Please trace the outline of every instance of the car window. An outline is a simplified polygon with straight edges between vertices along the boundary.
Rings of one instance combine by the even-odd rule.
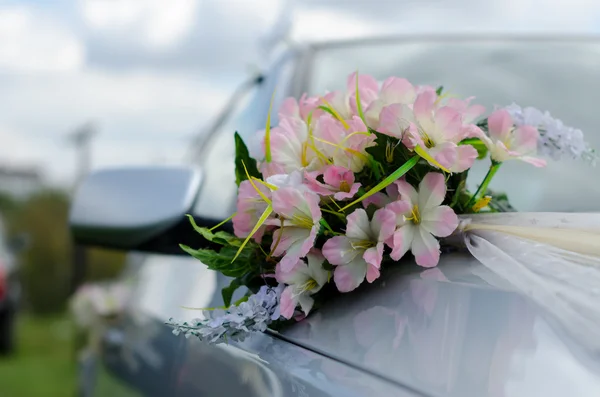
[[[203,179],[201,191],[195,206],[194,213],[217,219],[230,217],[231,209],[230,205],[234,201],[236,193],[234,159],[235,154],[234,139],[234,132],[247,133],[243,120],[245,111],[251,102],[251,98],[256,96],[257,88],[255,87],[237,106],[218,130],[212,132],[210,137],[205,142],[195,161],[201,167]]]
[[[472,96],[489,110],[515,102],[522,106],[532,106],[548,111],[566,124],[583,130],[591,146],[600,150],[600,115],[595,97],[600,90],[600,41],[491,40],[487,41],[402,42],[325,48],[316,53],[309,90],[313,94],[344,88],[345,76],[355,70],[372,75],[380,81],[390,76],[406,77],[414,84],[444,85],[444,91],[463,97]],[[600,178],[596,177],[597,170],[585,163],[568,160],[557,162],[549,160],[547,168],[539,169],[521,162],[507,162],[494,179],[491,188],[507,192],[513,205],[520,211],[600,211]],[[469,176],[469,184],[472,188],[482,180],[489,164],[485,162],[477,162]]]
[[[277,109],[278,105],[289,93],[289,82],[293,68],[293,58],[283,58],[265,78],[262,84],[258,85],[244,97],[230,113],[227,120],[218,130],[213,132],[202,148],[196,161],[203,173],[203,182],[199,197],[194,207],[194,214],[208,218],[217,219],[224,219],[230,216],[235,210],[235,202],[237,191],[234,160],[235,156],[234,135],[236,131],[240,134],[251,151],[258,143],[256,136],[257,131],[264,128],[269,106],[273,92],[276,92],[272,108]],[[274,125],[277,121],[276,112],[273,112],[272,119]]]

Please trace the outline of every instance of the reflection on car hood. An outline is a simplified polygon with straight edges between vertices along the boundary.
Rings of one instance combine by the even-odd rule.
[[[393,271],[386,273],[372,285],[364,286],[352,293],[339,296],[298,324],[283,330],[283,336],[299,344],[391,380],[408,385],[431,395],[452,396],[596,396],[600,395],[600,381],[598,359],[585,352],[554,325],[552,319],[522,296],[512,291],[468,254],[446,254],[437,268],[424,269],[410,263],[402,263]]]

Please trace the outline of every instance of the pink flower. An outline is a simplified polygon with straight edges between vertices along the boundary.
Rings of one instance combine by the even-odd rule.
[[[477,137],[481,129],[472,123],[485,112],[485,107],[481,105],[471,105],[470,102],[476,97],[469,97],[464,100],[453,98],[448,99],[446,106],[454,109],[461,114],[463,125],[463,134],[465,138],[472,137]]]
[[[412,109],[406,105],[396,104],[385,107],[382,111],[380,117],[380,132],[402,139],[404,144],[410,149],[414,149],[418,145],[442,166],[453,172],[462,172],[470,168],[477,157],[477,150],[470,145],[457,145],[465,136],[465,129],[461,115],[457,110],[447,106],[436,109],[435,102],[438,96],[433,92],[428,90],[418,95]]]
[[[285,98],[280,107],[278,114],[280,119],[287,118],[292,118],[299,119],[307,123],[307,121],[309,114],[317,109],[319,102],[319,97],[309,97],[305,94],[303,94],[298,102],[294,97]]]
[[[316,154],[309,144],[308,139],[308,128],[305,122],[299,118],[288,117],[281,119],[279,125],[271,130],[270,137],[270,142],[272,159],[270,163],[264,162],[261,166],[261,170],[264,175],[268,176],[280,173],[289,173],[296,170],[307,169],[317,169],[320,165],[320,161]]]
[[[352,198],[358,191],[360,187],[360,183],[355,183],[354,173],[346,168],[333,165],[326,167],[324,171],[306,172],[305,177],[311,190],[322,196],[332,196],[337,200],[343,200]],[[324,183],[319,182],[316,178],[322,175]]]
[[[334,273],[334,280],[339,291],[344,292],[352,291],[360,285],[366,277],[368,282],[372,282],[379,277],[381,263],[383,255],[384,243],[393,233],[395,226],[393,213],[385,209],[378,209],[370,222],[364,209],[357,209],[347,217],[346,235],[333,237],[326,242],[323,247],[323,254],[331,264],[336,265]]]
[[[278,282],[287,284],[287,286],[283,291],[280,300],[280,311],[282,316],[288,319],[292,318],[296,307],[300,305],[304,315],[308,315],[313,305],[314,301],[311,295],[317,292],[327,283],[329,276],[329,272],[325,270],[322,266],[324,258],[318,250],[311,250],[306,257],[306,263],[303,259],[298,260],[292,268],[287,271],[283,271],[281,264],[277,264],[275,276]]]
[[[368,125],[372,128],[378,130],[380,125],[380,115],[383,108],[390,105],[395,104],[412,105],[416,99],[417,91],[415,87],[407,80],[403,78],[391,77],[384,81],[381,88],[377,99],[369,104],[365,111],[365,118]],[[363,103],[363,108],[365,107]]]
[[[447,192],[443,174],[430,172],[420,182],[418,191],[403,179],[395,182],[399,194],[401,199],[384,207],[395,214],[396,224],[396,230],[386,242],[393,250],[390,255],[393,260],[398,260],[410,249],[414,256],[418,265],[425,267],[433,267],[437,265],[440,255],[440,246],[438,240],[433,236],[442,237],[448,236],[458,227],[458,218],[450,207],[441,205]]]
[[[280,220],[274,220],[269,223],[283,225],[273,233],[272,248],[274,256],[283,256],[280,261],[281,269],[285,272],[290,271],[300,258],[304,257],[314,245],[315,240],[320,227],[321,211],[319,207],[319,196],[304,186],[298,187],[286,187],[280,188],[272,193],[272,199],[273,211],[279,216]]]
[[[343,120],[349,120],[354,116],[358,116],[358,111],[356,107],[356,73],[351,73],[347,79],[347,86],[345,92],[336,91],[328,93],[324,97],[325,101],[325,105],[330,105],[340,116]],[[378,88],[378,83],[372,76],[366,75],[359,75],[358,84],[361,104],[364,110],[370,102],[376,99]]]
[[[491,114],[488,118],[488,123],[489,137],[482,133],[479,136],[489,149],[492,160],[497,162],[501,162],[514,159],[518,159],[529,163],[537,167],[542,167],[546,165],[545,160],[532,157],[537,151],[537,147],[539,136],[539,132],[535,127],[529,126],[522,126],[514,128],[512,118],[506,109],[500,109]]]
[[[237,237],[244,238],[248,236],[255,226],[268,205],[252,185],[250,181],[246,180],[240,183],[238,190],[237,203],[237,212],[232,220],[234,228],[234,233]],[[260,242],[267,226],[262,225],[253,236],[256,242]],[[263,185],[256,183],[256,187],[267,197],[271,197],[271,192]]]
[[[326,114],[319,118],[315,125],[314,134],[315,140],[315,144],[320,152],[326,157],[331,159],[334,165],[346,168],[356,173],[361,171],[366,163],[368,158],[366,152],[366,148],[372,146],[374,141],[375,137],[367,131],[367,128],[358,116],[354,116],[350,119],[345,121],[348,127],[347,129],[341,122],[330,115]]]

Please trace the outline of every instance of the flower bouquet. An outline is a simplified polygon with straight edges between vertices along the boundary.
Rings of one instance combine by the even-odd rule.
[[[238,133],[235,137],[236,153],[237,213],[212,229],[198,227],[190,216],[194,229],[216,249],[181,248],[210,268],[232,278],[231,284],[222,291],[225,307],[203,311],[203,318],[188,322],[168,321],[175,331],[213,343],[244,339],[250,332],[274,328],[286,322],[299,321],[333,294],[350,292],[379,278],[385,267],[399,266],[398,261],[411,253],[417,265],[428,268],[437,266],[444,245],[459,243],[467,248],[482,264],[506,278],[515,287],[572,324],[600,330],[599,309],[574,290],[600,283],[600,216],[592,214],[515,214],[505,195],[487,189],[504,162],[519,160],[540,168],[546,165],[540,154],[559,160],[566,157],[594,162],[596,153],[584,142],[582,131],[568,127],[545,111],[513,105],[497,109],[483,119],[484,107],[472,103],[473,98],[459,99],[445,93],[442,87],[415,86],[404,78],[390,77],[380,85],[373,77],[355,73],[348,77],[347,90],[317,97],[287,98],[278,111],[278,126],[271,127],[271,110],[267,116],[266,128],[260,132],[261,151],[252,157]],[[477,160],[490,163],[489,172],[474,192],[465,185],[469,170]],[[232,305],[233,292],[243,285],[248,289],[246,296]],[[233,223],[234,236],[218,228],[231,219]],[[559,280],[564,271],[573,276]]]

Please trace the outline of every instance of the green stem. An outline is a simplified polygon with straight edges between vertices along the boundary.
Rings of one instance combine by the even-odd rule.
[[[474,205],[480,194],[484,194],[487,190],[489,184],[502,163],[493,161],[484,179],[476,191],[467,204],[465,210],[469,209]]]

